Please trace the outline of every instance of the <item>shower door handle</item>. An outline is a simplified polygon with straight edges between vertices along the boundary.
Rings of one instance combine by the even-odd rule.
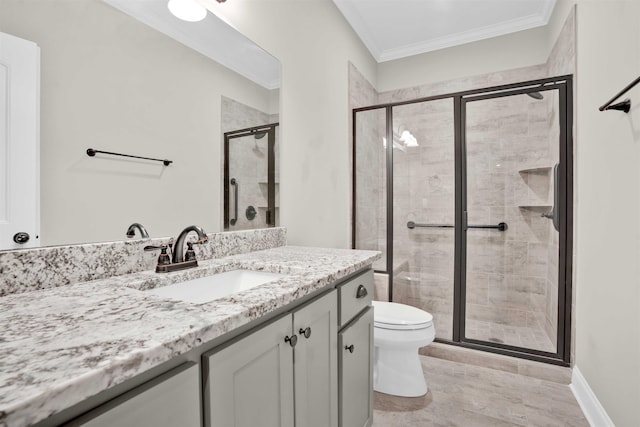
[[[420,228],[455,228],[455,226],[450,224],[421,224],[410,221],[406,224],[409,229]],[[500,222],[499,224],[493,225],[467,225],[466,228],[468,229],[472,228],[479,229],[496,229],[499,231],[504,231],[508,230],[508,224],[505,222]]]
[[[508,228],[508,224],[504,222],[500,222],[499,224],[495,225],[469,225],[468,224],[467,229],[473,228],[478,229],[496,229],[499,231],[506,231]]]
[[[234,216],[230,221],[230,225],[235,225],[237,221],[238,213],[238,183],[236,179],[231,177],[230,184],[234,186]]]
[[[449,224],[424,224],[416,223],[410,220],[407,224],[407,228],[411,229],[418,228],[453,228],[456,226]]]
[[[559,174],[558,176],[559,164],[555,163],[553,171],[553,180],[554,204],[551,211],[547,213],[543,213],[541,216],[545,218],[551,219],[554,227],[556,231],[559,231],[560,222],[559,213],[559,205],[560,201],[559,186]]]

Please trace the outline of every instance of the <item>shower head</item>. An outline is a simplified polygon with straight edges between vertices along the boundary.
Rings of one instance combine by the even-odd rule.
[[[266,134],[267,133],[263,131],[261,132],[257,132],[254,134],[254,138],[257,139],[262,139]]]
[[[528,96],[537,100],[541,100],[545,98],[544,97],[540,92],[531,92],[527,93]]]

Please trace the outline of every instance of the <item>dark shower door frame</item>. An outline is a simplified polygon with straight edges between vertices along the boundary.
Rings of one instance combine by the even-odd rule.
[[[275,131],[277,126],[279,126],[279,122],[273,123],[226,132],[223,134],[224,138],[224,144],[223,187],[224,200],[223,213],[224,229],[228,231],[230,223],[230,194],[230,172],[229,168],[230,158],[230,144],[233,139],[249,136],[264,132],[267,134],[267,200],[266,223],[268,227],[274,227],[276,218],[275,211],[275,144],[276,136]]]
[[[422,98],[414,100],[383,104],[353,109],[352,114],[353,131],[352,160],[352,247],[356,248],[357,237],[356,232],[357,205],[356,192],[356,144],[357,138],[356,125],[358,112],[384,109],[386,117],[386,135],[388,142],[393,140],[393,107],[450,98],[454,104],[455,186],[455,240],[453,322],[453,340],[436,338],[436,341],[458,346],[569,367],[571,354],[572,253],[573,231],[573,95],[573,75],[560,76]],[[559,239],[557,333],[556,353],[552,353],[487,341],[465,338],[466,267],[466,205],[467,201],[466,144],[466,106],[468,102],[558,89],[559,97],[559,200],[560,222]],[[393,144],[387,144],[386,151],[386,269],[375,271],[388,275],[389,301],[393,301]]]

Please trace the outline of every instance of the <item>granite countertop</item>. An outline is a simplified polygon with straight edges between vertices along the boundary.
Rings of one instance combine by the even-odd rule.
[[[0,301],[0,426],[27,426],[69,407],[247,323],[297,300],[371,264],[379,257],[379,252],[285,246],[266,250],[202,261],[198,268],[173,273],[159,274],[149,271],[2,297]],[[236,268],[243,268],[288,274],[283,278],[240,293],[203,304],[193,304],[167,299],[140,291]]]

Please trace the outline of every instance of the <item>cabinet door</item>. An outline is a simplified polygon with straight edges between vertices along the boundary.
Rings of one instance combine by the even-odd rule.
[[[340,426],[351,427],[371,426],[373,417],[373,310],[371,306],[339,334],[339,354],[340,364],[339,368],[340,404]]]
[[[205,425],[215,427],[286,427],[293,426],[293,348],[285,341],[285,337],[290,335],[292,318],[288,315],[262,328],[219,350],[215,349],[203,356],[206,383],[204,389],[205,411]]]
[[[187,363],[164,374],[124,394],[65,425],[69,427],[74,426],[97,427],[173,427],[177,426],[192,427],[201,427],[200,384],[199,379],[200,373],[199,366],[194,363]]]
[[[293,313],[293,332],[298,335],[298,342],[295,348],[294,356],[295,402],[295,414],[296,426],[305,427],[337,427],[338,419],[337,353],[337,291],[333,291]]]

